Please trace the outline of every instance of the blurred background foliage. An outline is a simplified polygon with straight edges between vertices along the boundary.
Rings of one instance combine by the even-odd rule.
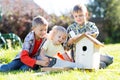
[[[18,35],[21,38],[22,42],[29,31],[30,31],[32,18],[37,15],[40,15],[44,17],[48,20],[49,24],[49,26],[48,33],[54,25],[60,25],[66,28],[73,22],[73,17],[72,19],[71,11],[66,11],[66,13],[61,15],[62,16],[57,16],[54,14],[47,14],[43,9],[38,6],[31,0],[14,0],[16,1],[10,0],[0,0],[0,32],[3,33],[14,33]],[[99,29],[100,33],[99,37],[98,35],[98,40],[107,44],[108,43],[116,43],[120,42],[120,1],[118,0],[93,0],[88,4],[86,5],[89,11],[90,16],[89,20],[95,22]]]
[[[101,24],[101,28],[98,24],[98,28],[99,27],[101,32],[100,33],[101,35],[99,37],[100,40],[102,36],[102,40],[106,43],[116,43],[120,42],[120,31],[119,33],[120,29],[120,1],[118,0],[94,0],[94,2],[92,2],[92,3],[88,5],[89,10],[92,12],[92,18],[96,18],[97,19],[101,18],[103,20],[99,20],[101,21],[100,26]]]

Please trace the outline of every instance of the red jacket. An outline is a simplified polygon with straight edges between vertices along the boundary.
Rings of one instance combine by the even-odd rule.
[[[32,52],[29,56],[29,52],[26,50],[22,50],[20,59],[21,59],[22,62],[27,65],[31,67],[35,67],[34,66],[36,62],[36,59],[32,58],[33,57],[34,57],[39,47],[42,42],[42,38],[40,41],[36,40],[35,39],[35,44]]]
[[[20,59],[21,61],[22,62],[27,65],[31,67],[34,67],[36,62],[37,57],[40,53],[40,51],[41,47],[45,40],[46,39],[42,39],[39,41],[35,40],[34,32],[33,31],[29,33],[25,38],[23,45],[22,50],[15,58],[16,59]]]

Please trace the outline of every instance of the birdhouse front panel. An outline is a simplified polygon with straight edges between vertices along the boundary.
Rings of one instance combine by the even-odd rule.
[[[89,39],[86,37],[83,38],[76,43],[76,54],[75,61],[77,64],[81,64],[83,68],[88,69],[93,69],[94,65],[94,59],[95,61],[94,56],[95,58],[94,54],[96,50],[95,49],[94,43]]]

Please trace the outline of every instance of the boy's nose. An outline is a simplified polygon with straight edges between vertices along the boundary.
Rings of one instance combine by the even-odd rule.
[[[44,34],[46,34],[46,31],[41,32]]]
[[[63,43],[64,41],[65,40],[61,39],[60,42]]]

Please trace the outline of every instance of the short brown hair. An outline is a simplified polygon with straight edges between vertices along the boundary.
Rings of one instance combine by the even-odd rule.
[[[87,11],[88,13],[86,6],[82,4],[77,4],[79,5],[75,5],[73,9],[73,13],[74,12],[82,11],[86,13]]]
[[[44,25],[48,26],[48,22],[47,21],[44,17],[40,16],[37,16],[33,18],[32,23],[32,27],[36,27],[38,25]]]

